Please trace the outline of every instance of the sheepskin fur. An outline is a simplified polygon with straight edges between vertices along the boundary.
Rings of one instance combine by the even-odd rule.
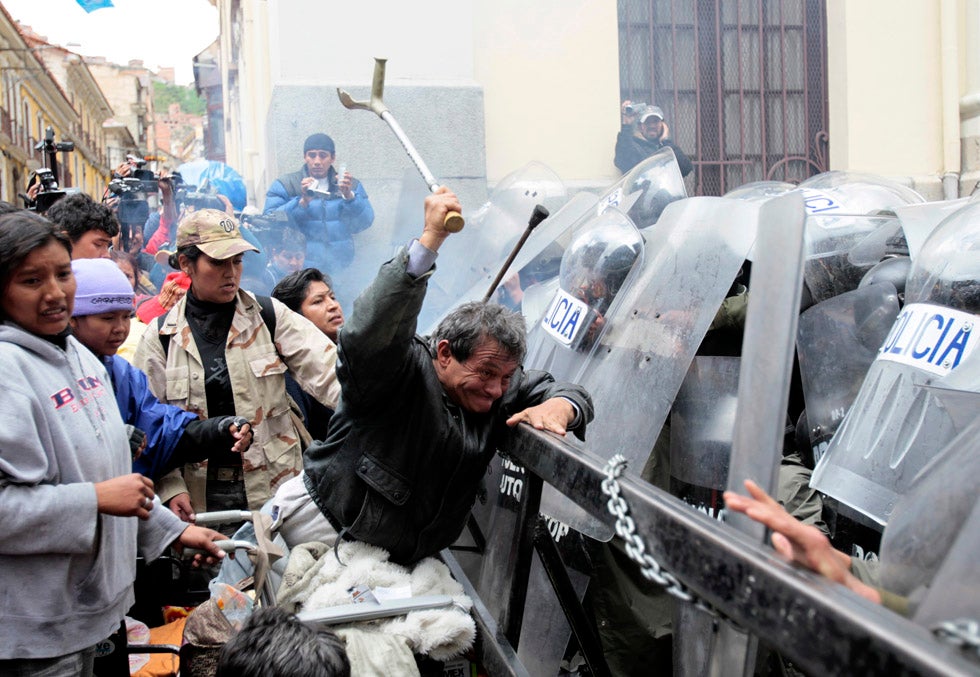
[[[434,557],[421,560],[412,569],[390,562],[388,551],[362,542],[344,541],[338,545],[337,554],[322,543],[309,543],[292,548],[278,596],[278,603],[292,611],[309,611],[351,603],[349,588],[361,585],[371,588],[410,585],[412,596],[437,595],[451,595],[456,603],[448,608],[413,611],[403,616],[357,623],[356,627],[361,631],[382,633],[403,638],[414,653],[444,661],[458,656],[471,647],[475,638],[475,623],[470,615],[471,601],[443,563]]]

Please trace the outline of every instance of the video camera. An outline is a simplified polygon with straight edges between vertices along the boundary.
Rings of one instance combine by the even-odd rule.
[[[71,152],[75,150],[74,143],[70,141],[54,142],[54,131],[52,126],[47,126],[45,134],[45,138],[35,145],[35,150],[49,155],[58,152]]]
[[[61,190],[57,178],[57,152],[74,152],[74,143],[70,141],[54,142],[54,127],[48,126],[45,132],[45,137],[34,146],[35,150],[45,154],[48,166],[39,168],[34,171],[31,179],[30,186],[36,182],[40,184],[39,191],[32,202],[26,195],[20,194],[27,208],[41,213],[45,212],[57,201],[66,195],[65,191]]]
[[[192,185],[184,185],[176,191],[175,197],[178,207],[189,208],[194,210],[207,209],[216,209],[220,211],[225,211],[225,205],[219,197],[217,188],[212,188],[206,178],[204,182],[200,187]]]
[[[55,191],[59,190],[59,185],[57,179],[52,171],[44,166],[35,170],[34,174],[41,185],[40,191],[45,192]]]
[[[119,198],[117,217],[121,226],[121,243],[124,248],[128,248],[129,240],[135,228],[142,229],[149,217],[151,210],[149,199],[156,196],[159,179],[151,170],[145,169],[146,160],[133,155],[127,155],[127,159],[134,168],[129,176],[112,179],[108,185],[108,191]]]
[[[630,116],[638,114],[646,108],[648,104],[646,103],[631,103],[623,108],[623,113]]]

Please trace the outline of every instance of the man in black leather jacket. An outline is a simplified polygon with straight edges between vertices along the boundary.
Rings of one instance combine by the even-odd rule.
[[[392,561],[407,564],[435,554],[452,543],[461,532],[489,462],[507,429],[525,421],[534,427],[564,435],[567,429],[581,436],[594,411],[589,395],[579,386],[557,383],[548,373],[521,369],[526,347],[524,318],[496,304],[468,303],[450,313],[431,338],[416,336],[416,323],[438,248],[449,234],[443,223],[448,211],[461,210],[456,196],[444,188],[426,199],[425,226],[421,237],[381,267],[376,279],[355,302],[353,312],[340,333],[337,372],[343,391],[325,440],[305,450],[304,474],[283,486],[273,501],[273,511],[288,545],[308,540],[334,541],[338,536],[371,543],[390,551]]]

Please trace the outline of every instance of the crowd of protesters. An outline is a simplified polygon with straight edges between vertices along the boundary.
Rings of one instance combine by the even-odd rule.
[[[413,338],[416,318],[440,243],[450,234],[443,225],[447,212],[462,208],[447,188],[425,200],[425,229],[381,274],[368,298],[355,304],[356,337],[343,338],[344,315],[328,275],[354,261],[354,234],[372,225],[374,214],[363,185],[344,170],[334,170],[335,144],[325,133],[306,139],[303,168],[270,186],[264,209],[287,214],[280,227],[261,241],[242,223],[229,197],[217,191],[208,203],[182,197],[179,176],[163,171],[152,180],[161,206],[134,228],[132,207],[108,190],[100,201],[78,192],[57,199],[44,213],[3,204],[0,219],[0,360],[15,384],[5,405],[0,443],[0,515],[7,526],[0,548],[5,598],[12,583],[23,592],[0,612],[0,672],[91,675],[95,645],[112,633],[131,604],[137,552],[152,560],[173,542],[203,550],[194,562],[212,565],[225,554],[213,544],[231,531],[194,526],[198,511],[258,510],[291,487],[333,532],[353,534],[413,562],[456,539],[503,428],[523,422],[564,435],[566,428],[581,434],[593,411],[585,391],[518,368],[524,352],[524,318],[499,306],[474,305],[451,319],[432,344]],[[365,464],[418,464],[399,448],[403,433],[447,471],[421,479],[408,506],[358,469]],[[356,514],[384,500],[395,500],[398,506],[373,531]],[[386,342],[372,326],[385,321],[392,302],[405,305],[399,331]],[[349,485],[340,502],[324,506],[326,483]],[[377,424],[391,432],[370,449],[362,449],[366,433]],[[116,168],[114,181],[138,175],[132,163]],[[452,487],[461,498],[449,507],[438,499]],[[404,398],[389,393],[393,380],[408,389]],[[424,532],[422,551],[405,542]],[[319,449],[310,473],[308,449]],[[437,446],[425,444],[434,434],[444,440]],[[346,352],[348,363],[342,370],[337,358]]]

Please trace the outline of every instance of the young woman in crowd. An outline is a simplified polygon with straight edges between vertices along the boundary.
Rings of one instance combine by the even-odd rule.
[[[183,524],[155,501],[153,481],[132,472],[130,447],[103,365],[68,333],[76,286],[71,267],[69,239],[48,220],[24,211],[0,216],[0,369],[7,379],[0,415],[0,541],[0,674],[91,675],[95,644],[113,633],[134,600],[132,588],[138,548],[150,560],[175,541],[222,556],[212,541],[221,537],[217,532]]]
[[[177,227],[177,250],[170,263],[188,275],[191,281],[188,292],[167,314],[147,328],[133,362],[147,374],[152,391],[160,400],[209,417],[232,415],[245,417],[254,428],[254,440],[249,450],[240,455],[216,448],[206,463],[185,465],[182,476],[172,474],[160,482],[159,495],[181,519],[192,521],[197,510],[259,509],[281,484],[302,470],[302,440],[310,439],[286,392],[285,374],[288,369],[305,390],[331,409],[336,406],[340,388],[335,376],[336,346],[311,323],[273,299],[259,299],[240,288],[243,255],[256,248],[243,238],[233,217],[218,210],[204,209],[186,215]]]
[[[157,293],[156,289],[150,281],[144,270],[140,267],[137,259],[134,254],[113,248],[109,250],[110,258],[119,268],[125,275],[134,291],[137,296],[144,298],[155,295]]]
[[[333,342],[337,342],[338,332],[344,321],[344,316],[340,303],[336,300],[331,279],[316,268],[306,268],[286,275],[278,282],[272,292],[272,296],[282,302],[291,310],[301,314],[308,319]],[[321,440],[325,438],[327,426],[333,411],[302,390],[299,385],[291,375],[287,374],[287,390],[300,407],[305,424],[313,439]]]

